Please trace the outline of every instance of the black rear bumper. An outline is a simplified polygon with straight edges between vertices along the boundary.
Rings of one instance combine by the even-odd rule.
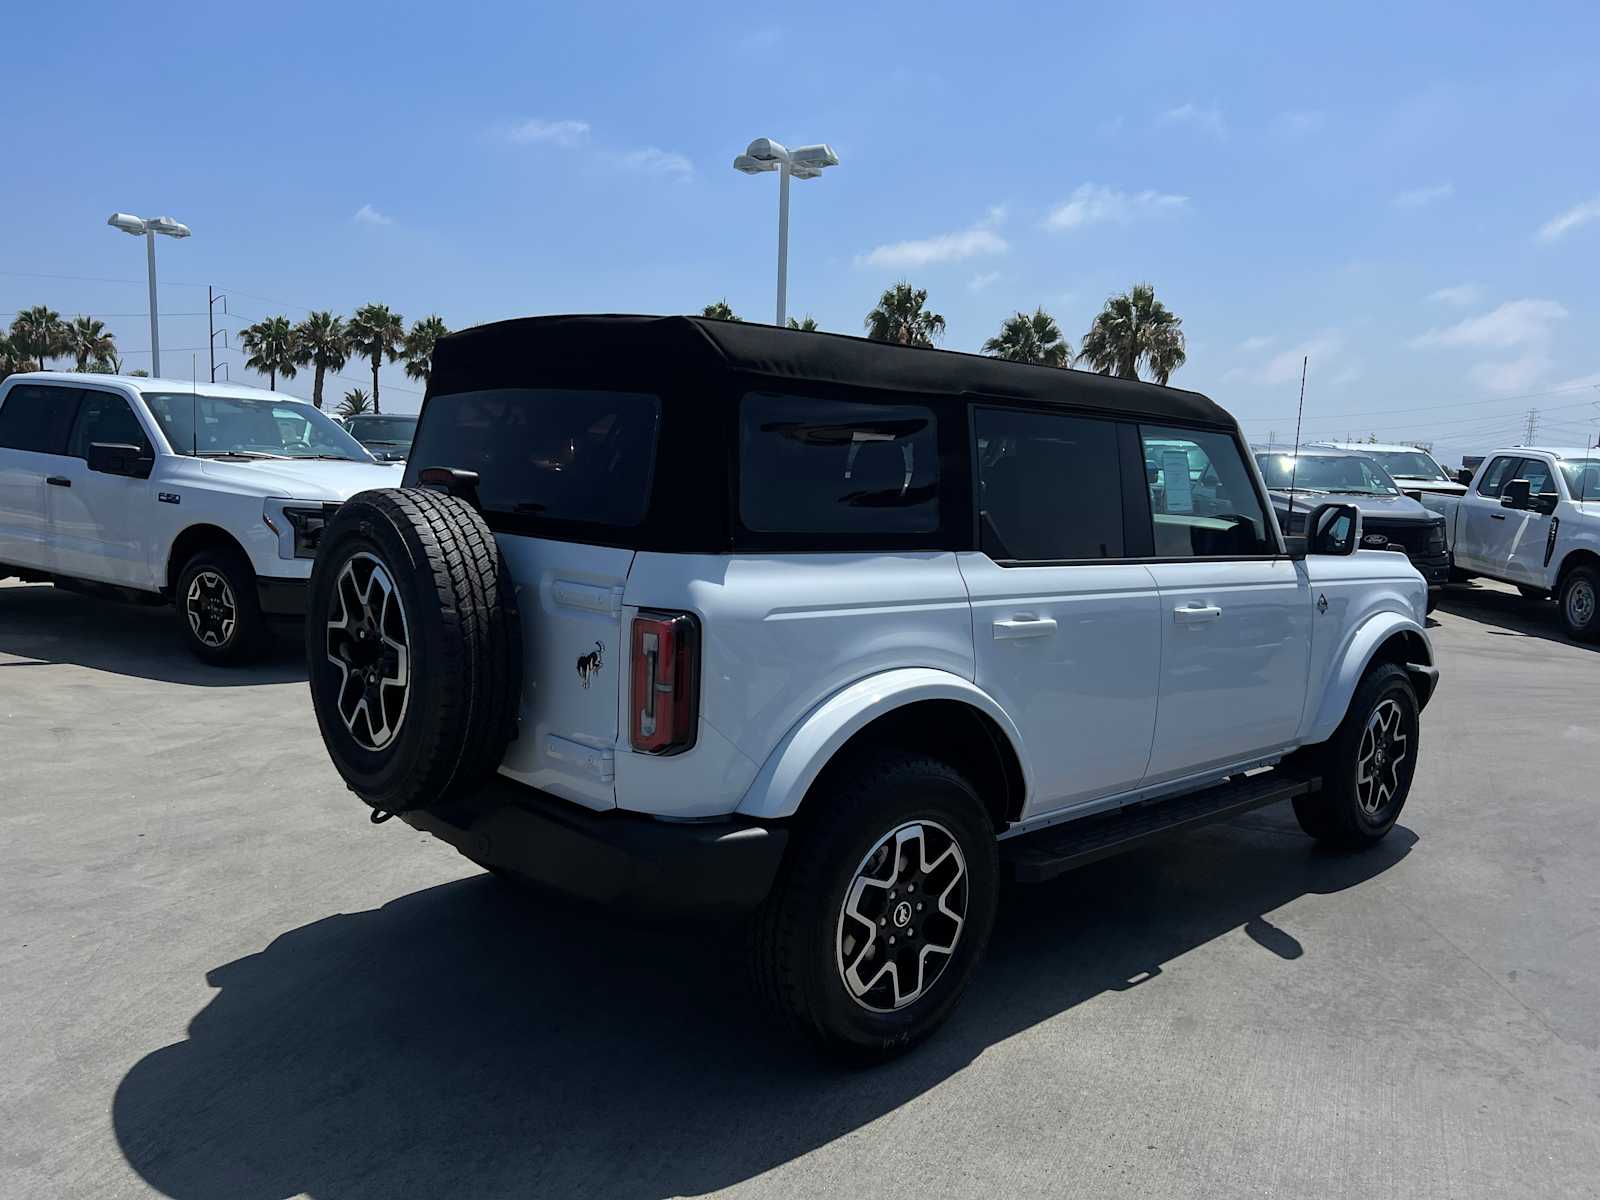
[[[399,814],[408,824],[443,840],[484,866],[501,868],[587,901],[652,912],[706,912],[747,910],[759,904],[770,891],[787,841],[787,829],[739,818],[705,822],[671,822],[616,810],[596,812],[502,778],[472,800],[472,808],[445,812],[422,810]]]

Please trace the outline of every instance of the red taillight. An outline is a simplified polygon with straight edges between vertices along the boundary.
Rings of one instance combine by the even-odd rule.
[[[691,614],[641,610],[632,623],[632,698],[631,743],[636,751],[660,755],[678,754],[694,746],[697,726],[699,643],[697,622]]]

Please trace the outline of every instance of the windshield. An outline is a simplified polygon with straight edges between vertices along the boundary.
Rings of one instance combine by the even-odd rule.
[[[1301,455],[1296,468],[1296,456],[1289,454],[1261,454],[1258,459],[1266,485],[1274,489],[1287,489],[1292,485],[1299,489],[1355,494],[1384,495],[1398,494],[1398,489],[1379,465],[1365,456],[1352,455],[1340,457]]]
[[[1594,459],[1570,460],[1560,462],[1560,468],[1566,480],[1569,491],[1573,499],[1593,501],[1600,500],[1600,458]]]
[[[175,453],[183,455],[260,457],[327,458],[369,462],[373,460],[358,442],[314,406],[289,399],[273,400],[187,393],[143,393],[143,397]]]
[[[415,433],[418,418],[405,416],[357,415],[348,419],[347,430],[363,444],[410,445]]]
[[[1424,451],[1366,451],[1370,456],[1378,461],[1392,477],[1431,481],[1453,482],[1450,478],[1431,456]]]

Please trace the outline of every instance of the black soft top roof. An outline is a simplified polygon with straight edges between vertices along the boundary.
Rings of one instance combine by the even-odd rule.
[[[614,380],[740,374],[934,396],[988,396],[1233,430],[1237,422],[1224,410],[1201,393],[1074,370],[1029,365],[979,355],[904,346],[831,333],[795,331],[770,325],[685,316],[568,315],[521,318],[476,327],[442,337],[435,348],[429,394],[440,395],[492,387],[537,386],[541,379],[559,378],[569,383],[589,374]]]

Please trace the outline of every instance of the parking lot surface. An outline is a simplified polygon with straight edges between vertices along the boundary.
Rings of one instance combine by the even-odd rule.
[[[321,749],[295,645],[249,672],[211,671],[183,653],[169,611],[120,607],[39,586],[0,587],[0,1196],[322,1197],[1003,1196],[1540,1197],[1600,1195],[1600,652],[1564,641],[1551,612],[1493,585],[1451,590],[1432,630],[1444,679],[1424,718],[1421,763],[1402,823],[1378,850],[1353,857],[1319,852],[1276,807],[1007,896],[987,962],[950,1024],[920,1051],[882,1069],[842,1071],[769,1034],[744,1001],[734,944],[714,930],[641,928],[511,889],[398,821],[374,828]]]

